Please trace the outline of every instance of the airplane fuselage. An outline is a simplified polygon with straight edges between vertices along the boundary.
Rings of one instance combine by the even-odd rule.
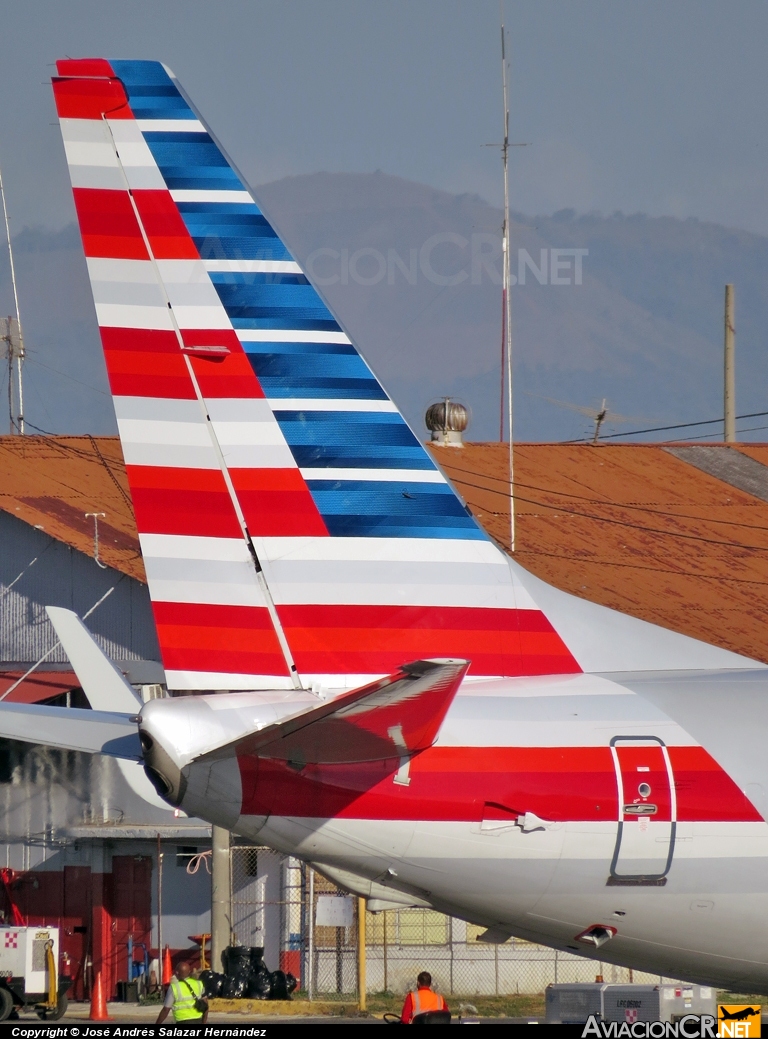
[[[269,722],[300,707],[309,694],[243,694],[202,699],[191,717],[182,749],[172,732],[178,701],[156,701],[142,711],[141,729],[173,757],[183,778],[170,797],[184,809],[323,868],[343,870],[487,928],[638,969],[746,991],[767,991],[768,827],[758,810],[761,762],[743,748],[735,776],[728,736],[708,747],[690,731],[717,722],[709,705],[728,686],[733,716],[768,692],[768,678],[763,671],[726,675],[561,676],[465,682],[448,713],[435,746],[409,758],[354,764],[306,764],[247,754],[193,765],[195,743],[212,745],[207,704],[220,725],[230,700],[242,725],[244,710]]]

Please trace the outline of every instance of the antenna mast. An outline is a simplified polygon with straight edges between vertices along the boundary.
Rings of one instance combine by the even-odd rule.
[[[0,173],[0,192],[8,247],[11,277],[15,309],[15,327],[13,318],[9,317],[6,323],[6,334],[1,337],[7,342],[8,358],[8,387],[10,432],[25,435],[24,423],[22,370],[25,353],[22,334],[17,284],[6,201],[1,172]],[[16,374],[18,390],[18,414],[14,417],[13,375],[14,359],[16,363]]]
[[[503,104],[504,116],[504,128],[502,150],[504,181],[504,213],[502,251],[503,267],[502,298],[503,309],[502,322],[502,371],[506,363],[509,449],[508,458],[509,464],[510,552],[514,554],[515,546],[514,471],[513,460],[513,395],[511,307],[509,187],[508,157],[509,153],[509,116],[507,75],[508,69],[505,52],[505,29],[502,19],[501,32]]]

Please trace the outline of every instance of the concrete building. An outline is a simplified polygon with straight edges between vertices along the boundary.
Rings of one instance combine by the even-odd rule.
[[[102,964],[107,993],[112,995],[119,980],[128,980],[128,938],[132,936],[137,960],[143,957],[143,947],[157,948],[157,836],[163,853],[163,943],[176,950],[194,947],[188,936],[209,931],[210,879],[204,868],[190,877],[185,868],[191,853],[210,848],[210,828],[200,821],[177,817],[167,808],[149,804],[132,789],[123,770],[140,766],[9,741],[0,741],[0,861],[3,883],[0,911],[11,920],[14,906],[29,923],[61,927],[62,967],[71,971],[74,999],[89,994],[92,963]],[[86,622],[102,647],[144,695],[157,694],[165,682],[118,442],[87,437],[0,437],[0,694],[11,700],[88,706],[44,611],[46,605],[66,606],[82,616],[103,599]],[[36,670],[18,685],[23,675],[41,660]]]

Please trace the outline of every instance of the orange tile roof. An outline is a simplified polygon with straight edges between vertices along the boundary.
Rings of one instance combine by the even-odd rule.
[[[768,504],[679,460],[657,445],[519,444],[515,450],[516,502],[516,559],[532,573],[573,594],[768,662]],[[93,527],[85,512],[106,512],[100,524],[100,556],[107,564],[144,582],[145,577],[119,440],[114,437],[0,437],[0,507],[88,555],[93,554]],[[509,546],[508,470],[506,445],[467,443],[462,449],[431,446],[432,453],[484,527],[502,544]],[[768,466],[768,445],[739,445],[740,450]]]
[[[573,594],[766,662],[768,657],[768,504],[679,460],[657,445],[521,444],[515,447],[516,529],[515,559],[537,576]],[[463,449],[431,445],[432,453],[487,531],[503,545],[509,546],[508,446],[493,444],[466,444]],[[743,451],[768,465],[768,445],[743,447]]]
[[[104,563],[142,582],[146,580],[123,458],[118,437],[62,436],[5,436],[0,437],[0,509],[33,526],[38,526],[51,536],[90,556],[94,553],[94,519],[86,517],[86,513],[106,513],[99,521],[99,556]]]

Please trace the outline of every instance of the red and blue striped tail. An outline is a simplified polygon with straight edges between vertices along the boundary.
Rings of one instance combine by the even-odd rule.
[[[440,657],[469,658],[474,677],[579,671],[570,652],[428,455],[265,216],[170,72],[158,62],[85,59],[59,61],[53,84],[167,678],[173,689],[243,689],[299,685],[352,686],[392,672],[409,659]]]

